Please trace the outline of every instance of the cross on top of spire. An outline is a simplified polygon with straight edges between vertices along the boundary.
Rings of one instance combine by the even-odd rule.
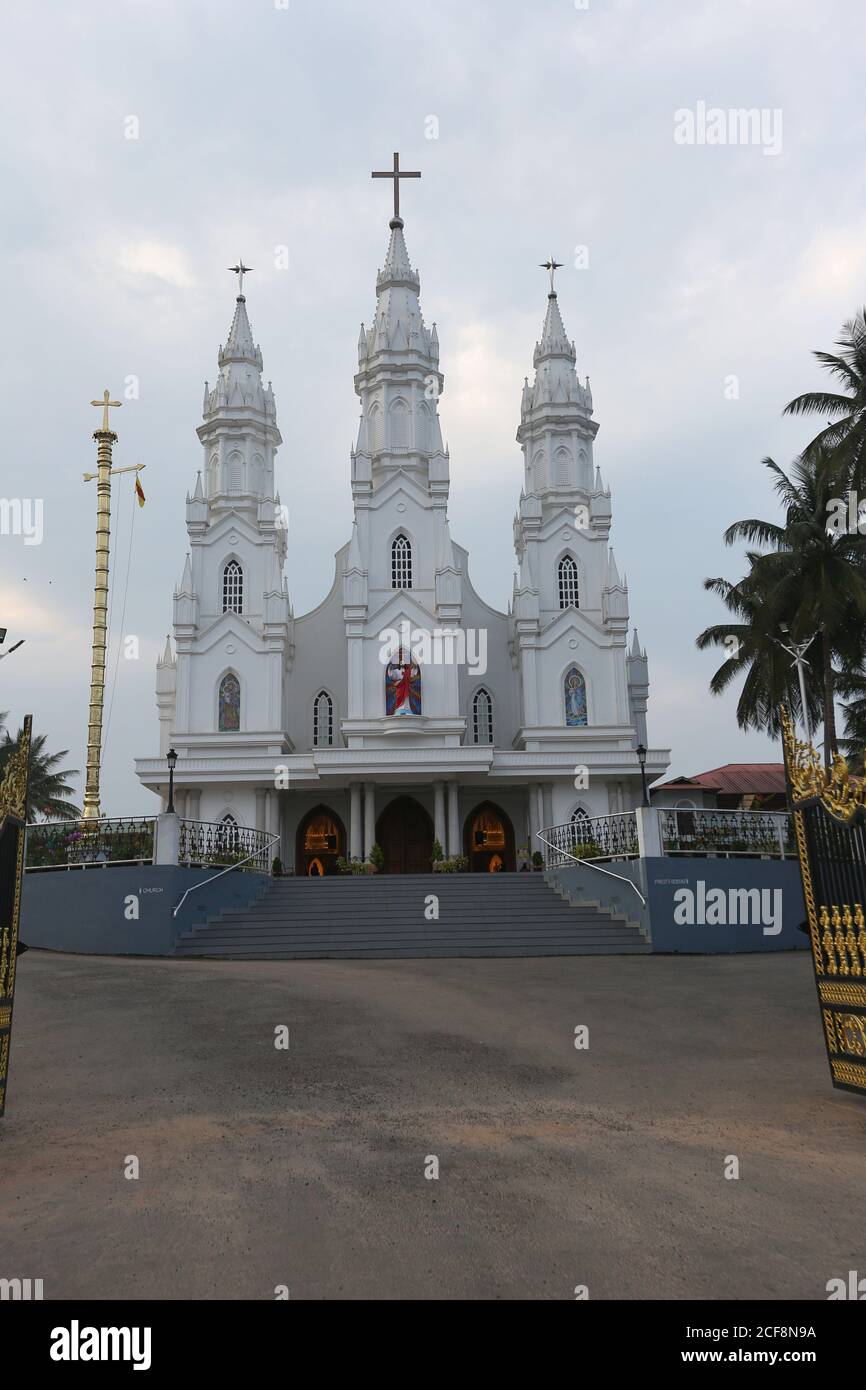
[[[399,165],[399,153],[395,152],[393,156],[394,163],[392,171],[375,171],[371,173],[371,178],[386,178],[393,179],[394,189],[394,211],[391,225],[393,229],[395,223],[403,224],[400,216],[399,193],[399,179],[404,178],[421,178],[421,171],[401,171]]]
[[[554,257],[551,254],[545,263],[540,263],[540,267],[548,270],[550,278],[550,295],[555,296],[556,294],[554,282],[555,271],[563,264],[555,261]]]
[[[240,257],[238,264],[227,269],[238,275],[238,298],[244,298],[243,291],[243,280],[244,274],[250,273],[253,268],[245,266]]]

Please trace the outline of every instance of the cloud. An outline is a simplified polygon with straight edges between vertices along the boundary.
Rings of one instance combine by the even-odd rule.
[[[148,240],[142,240],[125,246],[120,249],[117,259],[118,266],[129,275],[155,278],[175,288],[189,289],[195,286],[196,280],[189,266],[186,252],[179,246]]]

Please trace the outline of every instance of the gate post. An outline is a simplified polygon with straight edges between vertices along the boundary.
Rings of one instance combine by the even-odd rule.
[[[641,860],[650,857],[662,857],[663,851],[658,812],[657,808],[640,806],[635,808],[639,853]]]
[[[155,865],[168,865],[177,866],[179,858],[179,843],[180,819],[176,813],[164,812],[157,817],[157,826],[155,856],[154,861]]]

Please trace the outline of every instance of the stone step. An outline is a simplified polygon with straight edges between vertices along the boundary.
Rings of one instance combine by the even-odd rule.
[[[376,875],[273,880],[258,899],[245,910],[234,907],[183,933],[176,948],[179,955],[255,959],[285,959],[587,954],[640,954],[649,951],[635,924],[594,904],[574,906],[561,898],[540,874],[438,875],[426,874],[399,876]],[[424,899],[432,892],[439,898],[440,920],[428,921],[424,916]]]

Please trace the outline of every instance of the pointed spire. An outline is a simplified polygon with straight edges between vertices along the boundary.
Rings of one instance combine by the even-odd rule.
[[[167,634],[165,648],[162,656],[158,662],[158,666],[167,666],[175,664],[172,652],[171,641],[170,635]]]
[[[631,652],[631,657],[640,658],[642,654],[639,642],[637,629],[635,627]]]
[[[200,469],[197,473],[197,478],[196,485],[193,496],[193,500],[198,501],[204,501],[204,496],[202,484],[202,475]]]
[[[416,294],[420,291],[420,278],[410,263],[403,233],[403,221],[399,218],[395,218],[390,221],[391,235],[384,267],[377,273],[377,293],[386,288],[403,287],[414,290]]]
[[[235,311],[226,344],[221,349],[219,357],[220,368],[230,362],[249,362],[261,371],[263,363],[260,349],[254,342],[246,307],[245,296],[237,296]]]
[[[191,570],[191,561],[190,554],[187,552],[180,588],[178,591],[181,594],[193,594],[193,584]]]

